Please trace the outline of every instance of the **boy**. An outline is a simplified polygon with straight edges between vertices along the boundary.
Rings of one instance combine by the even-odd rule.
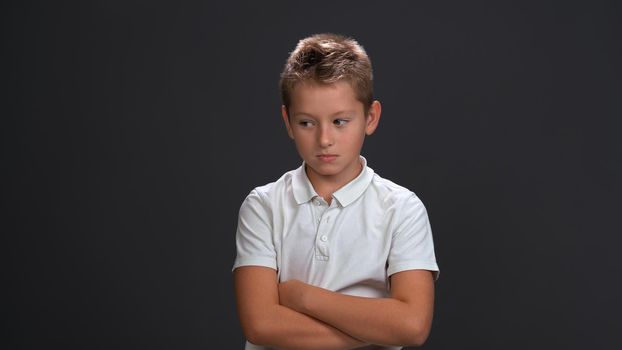
[[[399,349],[403,346],[419,346],[425,342],[431,328],[434,294],[434,281],[438,273],[430,227],[425,207],[414,193],[376,174],[360,154],[365,135],[371,135],[377,127],[381,112],[381,104],[372,98],[372,71],[370,61],[364,50],[354,39],[329,33],[310,36],[300,41],[288,59],[282,74],[280,83],[283,103],[281,113],[287,131],[303,161],[300,167],[286,173],[276,181],[253,189],[241,204],[236,235],[237,255],[233,267],[238,313],[248,349]]]

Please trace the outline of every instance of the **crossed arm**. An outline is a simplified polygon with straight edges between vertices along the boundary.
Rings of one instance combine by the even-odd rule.
[[[429,333],[432,320],[434,296],[434,285],[432,274],[425,270],[411,270],[399,272],[391,276],[391,296],[386,298],[371,298],[350,296],[317,287],[295,280],[278,283],[275,269],[253,265],[236,268],[234,275],[237,305],[238,312],[244,334],[251,343],[283,349],[353,349],[369,344],[400,346],[421,346],[425,341]]]

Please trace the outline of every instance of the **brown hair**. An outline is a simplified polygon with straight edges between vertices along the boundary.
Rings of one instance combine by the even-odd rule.
[[[291,93],[297,83],[304,82],[313,82],[323,84],[329,84],[344,80],[349,82],[353,89],[358,100],[363,103],[366,117],[373,100],[372,69],[370,59],[361,45],[352,38],[337,34],[329,33],[322,34],[316,34],[300,40],[288,58],[281,74],[280,83],[281,98],[289,114],[289,109],[291,102]]]

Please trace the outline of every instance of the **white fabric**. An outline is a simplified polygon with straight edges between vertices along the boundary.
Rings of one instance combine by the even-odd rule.
[[[240,206],[236,236],[237,253],[233,268],[250,265],[265,266],[277,270],[279,281],[297,279],[307,283],[344,294],[369,297],[388,297],[388,276],[397,272],[413,269],[433,270],[437,279],[439,270],[436,262],[431,229],[426,210],[420,199],[410,190],[381,177],[368,167],[366,158],[359,156],[364,168],[356,178],[333,193],[333,198],[330,205],[316,193],[305,172],[305,162],[297,169],[287,172],[276,181],[253,189]],[[257,349],[247,342],[247,349]]]

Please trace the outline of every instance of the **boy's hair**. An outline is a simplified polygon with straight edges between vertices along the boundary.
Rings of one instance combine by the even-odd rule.
[[[370,59],[361,45],[352,38],[337,34],[329,33],[311,35],[299,41],[296,47],[291,53],[281,74],[280,87],[282,101],[287,110],[289,117],[289,109],[291,102],[291,94],[296,84],[304,82],[310,82],[324,84],[328,84],[343,80],[349,82],[355,93],[357,99],[363,104],[366,117],[373,100],[372,69]]]

